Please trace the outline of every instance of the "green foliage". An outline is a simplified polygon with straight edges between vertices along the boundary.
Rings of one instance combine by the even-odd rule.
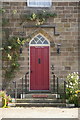
[[[24,15],[21,15],[22,23],[26,21],[27,20],[32,21],[36,21],[36,25],[39,25],[44,23],[48,18],[52,17],[56,17],[57,16],[56,13],[47,12],[45,11],[40,11],[42,12],[28,14]]]
[[[0,8],[0,13],[4,13],[5,11],[5,9],[4,8]]]
[[[7,91],[0,91],[0,99],[2,99],[2,108],[4,108],[8,107],[8,103],[12,101],[11,97],[9,96],[11,95],[7,95],[6,92]]]
[[[8,25],[9,23],[9,19],[7,18],[3,18],[2,21],[2,26]]]
[[[19,52],[20,47],[23,45],[24,41],[24,39],[20,38],[21,39],[14,37],[13,37],[9,39],[4,42],[2,46],[2,52],[3,50],[2,54],[2,58],[4,62],[5,60],[5,64],[3,64],[3,70],[5,71],[4,74],[4,78],[7,82],[11,80],[15,75],[16,71],[19,70],[20,65],[19,62],[18,63],[20,53]]]
[[[72,73],[67,76],[67,80],[65,81],[67,81],[66,90],[66,99],[68,99],[68,103],[72,103],[76,105],[74,106],[78,106],[78,95],[80,91],[80,90],[77,89],[79,89],[78,86],[79,77],[78,73],[74,72],[75,73]]]

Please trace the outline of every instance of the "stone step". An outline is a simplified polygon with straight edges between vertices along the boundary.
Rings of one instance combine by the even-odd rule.
[[[67,105],[64,103],[15,103],[15,106],[18,107],[65,107]]]
[[[16,102],[19,103],[62,103],[65,102],[61,99],[51,99],[41,98],[43,99],[39,98],[41,99],[16,99]]]
[[[24,98],[42,98],[53,99],[57,98],[58,95],[56,94],[52,94],[48,93],[50,94],[46,93],[40,93],[42,94],[38,93],[33,94],[35,93],[31,94],[33,93],[29,94],[24,94]]]

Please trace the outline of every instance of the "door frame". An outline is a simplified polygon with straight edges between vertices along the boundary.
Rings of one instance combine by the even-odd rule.
[[[29,91],[49,91],[50,89],[50,44],[49,40],[44,36],[40,33],[38,34],[31,39],[29,43]],[[45,46],[43,47],[48,46],[49,48],[49,90],[30,90],[30,47],[32,46],[36,47],[40,46],[38,47],[42,46],[40,47]],[[37,35],[40,35],[45,38],[46,41],[47,39],[48,43],[49,44],[31,44],[31,43],[33,40]]]

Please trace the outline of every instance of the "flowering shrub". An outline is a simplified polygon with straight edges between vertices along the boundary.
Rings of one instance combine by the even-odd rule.
[[[0,99],[2,99],[2,107],[4,108],[8,107],[8,103],[11,102],[11,98],[9,94],[8,96],[6,93],[6,91],[0,91]]]
[[[66,90],[66,99],[68,99],[68,103],[71,103],[76,105],[74,106],[78,106],[78,95],[80,92],[79,87],[78,89],[78,85],[79,77],[78,72],[73,72],[75,73],[72,73],[67,76],[67,80],[65,81],[67,81]]]

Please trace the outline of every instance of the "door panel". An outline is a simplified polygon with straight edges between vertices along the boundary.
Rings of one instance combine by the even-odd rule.
[[[33,47],[31,45],[30,50],[30,70],[33,72],[30,72],[30,90],[49,90],[49,47],[35,47],[37,46]]]

